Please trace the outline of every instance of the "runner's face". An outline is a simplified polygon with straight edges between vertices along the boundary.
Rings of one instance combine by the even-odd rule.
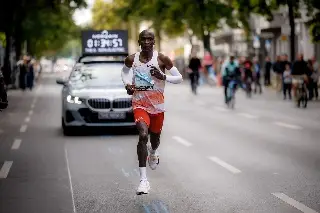
[[[154,37],[152,34],[146,33],[142,35],[141,34],[139,41],[139,45],[140,45],[142,50],[145,51],[153,51],[153,47],[155,42]]]

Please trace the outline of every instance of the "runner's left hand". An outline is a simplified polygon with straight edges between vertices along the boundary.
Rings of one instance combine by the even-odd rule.
[[[166,80],[166,75],[155,67],[153,66],[152,66],[150,71],[151,75],[155,77],[160,80]]]

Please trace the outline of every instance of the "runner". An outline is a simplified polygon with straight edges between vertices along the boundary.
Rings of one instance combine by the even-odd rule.
[[[173,66],[173,64],[170,58],[154,50],[155,40],[154,34],[150,31],[144,30],[139,35],[139,45],[142,51],[129,56],[125,60],[125,64],[122,70],[122,79],[128,94],[133,96],[132,104],[133,106],[135,120],[139,134],[139,139],[137,147],[137,153],[139,162],[140,178],[140,184],[137,190],[137,195],[148,194],[150,187],[146,173],[146,161],[148,160],[149,166],[154,171],[159,163],[159,156],[157,149],[160,143],[160,138],[164,117],[164,95],[165,81],[176,84],[181,83],[183,79],[177,68]],[[147,146],[149,132],[151,146]],[[171,75],[165,75],[165,69],[169,71]]]

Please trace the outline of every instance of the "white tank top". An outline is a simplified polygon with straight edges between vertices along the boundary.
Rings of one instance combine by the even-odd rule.
[[[146,63],[142,63],[139,58],[140,58],[140,51],[135,54],[133,65],[132,67],[133,71],[133,83],[137,89],[133,95],[133,109],[139,108],[144,110],[151,114],[156,114],[161,113],[165,111],[164,106],[164,94],[163,96],[165,85],[165,81],[160,80],[152,76],[150,72],[152,66],[156,67],[157,69],[161,71],[158,62],[158,52],[154,50],[152,59]]]

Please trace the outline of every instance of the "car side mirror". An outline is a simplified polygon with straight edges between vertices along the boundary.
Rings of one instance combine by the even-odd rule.
[[[56,82],[57,84],[66,85],[67,84],[67,80],[62,78],[58,78],[57,80],[56,78]]]

